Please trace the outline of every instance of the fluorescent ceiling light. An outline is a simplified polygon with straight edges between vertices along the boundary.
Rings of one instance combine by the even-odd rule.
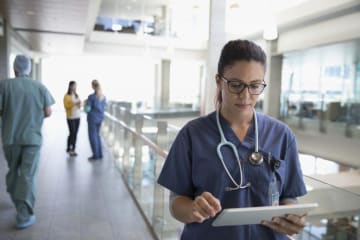
[[[123,29],[122,25],[118,24],[113,24],[112,26],[112,30],[117,31],[121,31]]]

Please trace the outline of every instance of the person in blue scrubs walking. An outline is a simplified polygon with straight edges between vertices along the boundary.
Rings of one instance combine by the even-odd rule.
[[[106,99],[102,92],[101,86],[97,80],[92,80],[92,87],[95,93],[89,95],[85,103],[85,111],[87,112],[88,132],[92,153],[92,156],[87,159],[92,160],[98,160],[103,158],[102,148],[100,134],[100,130],[101,124],[104,118],[104,114],[106,106]]]
[[[273,240],[288,239],[289,235],[300,233],[305,225],[305,216],[289,215],[285,217],[276,217],[271,221],[264,221],[259,224],[235,226],[213,227],[212,223],[219,212],[226,208],[237,208],[276,205],[296,204],[297,198],[306,194],[305,186],[299,162],[297,146],[294,135],[288,126],[277,120],[254,110],[256,102],[266,86],[264,79],[266,67],[266,56],[263,50],[253,42],[246,40],[234,40],[229,42],[223,47],[218,64],[218,71],[215,77],[217,86],[216,111],[191,121],[181,129],[172,145],[162,170],[158,179],[158,183],[170,190],[170,210],[173,217],[186,224],[181,234],[181,239],[192,240],[199,239],[216,240],[220,239],[233,240],[247,240],[260,239]],[[219,142],[225,139],[232,144],[222,145],[219,152]],[[263,162],[257,155],[263,156]]]
[[[17,213],[16,218],[16,227],[20,229],[29,227],[34,224],[36,220],[34,212],[35,198],[35,179],[40,153],[40,149],[42,142],[42,135],[41,130],[43,123],[43,119],[51,115],[51,106],[55,101],[45,86],[38,81],[34,80],[29,77],[31,70],[31,61],[26,55],[17,55],[14,62],[14,66],[15,78],[0,81],[0,115],[2,119],[2,142],[5,157],[7,161],[9,170],[6,176],[6,182],[7,190],[16,208]]]

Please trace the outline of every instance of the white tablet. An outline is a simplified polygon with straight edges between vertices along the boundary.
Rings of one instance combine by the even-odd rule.
[[[278,216],[284,216],[287,214],[303,215],[314,208],[318,207],[318,203],[309,203],[305,204],[298,204],[288,205],[274,206],[256,207],[238,208],[234,208],[224,209],[216,218],[212,224],[212,226],[216,227],[221,226],[240,225],[259,224],[262,220],[266,220],[271,221],[272,218]]]

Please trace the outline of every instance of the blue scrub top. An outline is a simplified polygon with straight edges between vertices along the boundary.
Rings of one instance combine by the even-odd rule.
[[[93,94],[89,95],[87,100],[86,103],[87,107],[91,108],[87,115],[87,121],[93,123],[100,123],[103,121],[104,117],[104,113],[106,105],[106,98],[104,97],[100,100],[94,92]]]
[[[205,191],[209,192],[219,199],[223,209],[228,208],[250,207],[270,205],[269,192],[269,186],[272,180],[273,173],[267,161],[269,152],[271,152],[272,158],[280,160],[281,164],[275,173],[281,199],[294,198],[305,195],[306,191],[298,157],[298,152],[294,134],[284,123],[261,113],[257,113],[259,140],[259,151],[263,154],[264,162],[260,165],[253,165],[247,160],[249,155],[255,150],[255,133],[254,122],[250,128],[245,139],[242,143],[235,134],[226,120],[220,115],[220,122],[226,139],[235,145],[240,157],[243,170],[243,185],[250,182],[251,186],[245,189],[233,191],[225,191],[225,187],[234,186],[223,167],[216,150],[220,140],[220,135],[216,122],[216,113],[214,112],[209,115],[192,120],[183,127],[178,134],[170,150],[158,180],[158,183],[177,194],[187,196],[193,199]],[[191,240],[200,239],[214,240],[221,239],[233,240],[258,239],[288,239],[285,235],[277,233],[262,225],[252,225],[217,227],[210,226],[215,218],[211,218],[201,223],[185,224],[181,239]],[[240,180],[239,166],[233,153],[228,147],[223,147],[222,151],[225,163],[236,182]]]

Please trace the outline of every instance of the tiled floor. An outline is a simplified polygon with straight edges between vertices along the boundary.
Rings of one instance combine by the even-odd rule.
[[[149,240],[154,239],[123,182],[121,177],[112,160],[105,148],[103,161],[88,162],[87,158],[91,155],[87,135],[87,127],[85,115],[81,120],[77,148],[78,156],[70,159],[65,152],[65,145],[68,132],[64,112],[54,112],[50,118],[45,120],[43,131],[43,144],[37,178],[37,199],[35,211],[37,218],[37,224],[25,230],[18,230],[14,229],[15,219],[15,210],[5,189],[5,176],[7,169],[6,163],[1,148],[0,153],[0,240],[62,240],[132,240]]]

